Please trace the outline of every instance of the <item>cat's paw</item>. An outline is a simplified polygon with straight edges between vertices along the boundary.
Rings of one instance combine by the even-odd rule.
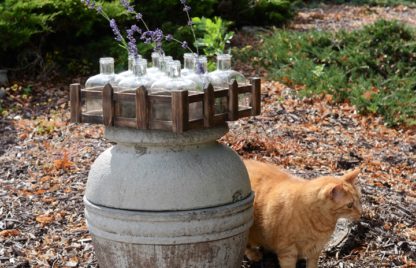
[[[246,248],[245,253],[246,257],[251,261],[257,262],[261,260],[263,257],[263,255],[259,248]]]

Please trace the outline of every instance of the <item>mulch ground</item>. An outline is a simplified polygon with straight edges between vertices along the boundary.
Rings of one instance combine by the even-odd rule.
[[[351,230],[341,242],[326,250],[321,259],[321,267],[415,267],[416,249],[416,131],[411,129],[389,129],[379,117],[358,115],[349,103],[334,105],[330,96],[311,99],[300,99],[288,88],[277,82],[264,82],[262,89],[263,110],[260,116],[243,119],[230,124],[230,132],[219,141],[228,145],[243,157],[257,159],[277,164],[302,177],[311,178],[325,174],[343,174],[346,170],[359,166],[363,169],[359,179],[363,194],[364,214],[360,222],[352,224]],[[91,240],[85,225],[82,200],[88,171],[95,158],[112,144],[103,139],[102,126],[70,124],[68,119],[67,88],[52,86],[46,88],[39,84],[34,90],[31,100],[0,120],[0,212],[0,267],[97,267]],[[274,255],[268,254],[262,263],[243,263],[243,267],[278,267]],[[37,102],[49,108],[33,108]],[[9,98],[14,92],[8,92]]]
[[[359,222],[351,223],[349,231],[341,240],[327,248],[321,256],[320,267],[416,267],[416,130],[402,128],[392,129],[385,126],[382,119],[373,115],[365,116],[359,115],[350,103],[334,104],[330,96],[315,98],[298,98],[295,91],[277,82],[264,81],[262,88],[262,115],[230,123],[230,131],[220,141],[232,148],[243,157],[274,163],[304,178],[311,178],[326,174],[338,175],[354,167],[362,167],[359,182],[362,190],[363,216]],[[78,125],[69,123],[68,90],[69,81],[50,83],[26,81],[7,89],[3,100],[9,113],[0,117],[0,267],[97,267],[90,235],[85,224],[82,199],[90,166],[97,156],[112,144],[103,138],[103,127],[84,124]],[[243,262],[242,267],[261,268],[278,267],[275,254],[267,254],[261,263]],[[27,94],[29,84],[31,93]]]

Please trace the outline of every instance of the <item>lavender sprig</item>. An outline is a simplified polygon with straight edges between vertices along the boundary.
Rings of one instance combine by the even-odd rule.
[[[180,1],[183,6],[183,10],[186,14],[188,19],[188,23],[187,21],[188,26],[190,26],[193,37],[196,42],[196,37],[195,32],[193,28],[193,23],[191,18],[190,17],[189,10],[190,12],[191,8],[187,3],[187,0],[180,0]],[[197,53],[195,54],[199,55],[199,51],[197,43],[195,43],[195,47],[197,51]],[[182,47],[184,47],[185,49],[185,47],[182,43]],[[187,43],[186,46],[187,48]]]

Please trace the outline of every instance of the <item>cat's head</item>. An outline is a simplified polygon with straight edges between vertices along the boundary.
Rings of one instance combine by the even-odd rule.
[[[327,211],[333,215],[337,218],[346,218],[356,220],[358,220],[361,216],[362,209],[360,199],[360,191],[356,183],[358,174],[361,170],[357,169],[356,170],[349,172],[342,176],[337,178],[333,177],[326,177],[325,181],[326,185],[321,188],[320,195],[321,199],[325,200],[326,206]]]

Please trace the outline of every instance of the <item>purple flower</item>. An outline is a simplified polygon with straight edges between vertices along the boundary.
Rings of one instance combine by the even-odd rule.
[[[197,62],[196,65],[196,73],[199,74],[204,74],[205,72],[205,70],[203,64],[201,62]]]
[[[165,36],[165,40],[169,42],[170,41],[174,38],[173,37],[171,34],[169,34]]]
[[[152,36],[152,40],[155,42],[160,42],[162,41],[164,36],[162,31],[159,29],[155,29],[157,30],[153,31]]]
[[[120,0],[120,2],[123,6],[128,12],[133,13],[135,12],[133,7],[130,4],[128,0]]]
[[[185,5],[187,2],[186,0],[180,0],[181,4]]]
[[[122,41],[122,37],[118,27],[115,20],[113,19],[111,19],[110,22],[110,26],[115,36],[115,40],[120,41],[118,42]]]
[[[137,21],[138,20],[142,20],[143,16],[141,13],[137,13],[136,16]]]
[[[133,24],[130,28],[131,30],[140,34],[141,32],[142,34],[142,30],[135,24]]]
[[[185,41],[183,41],[182,44],[182,48],[184,48],[184,49],[188,48],[188,43]]]
[[[185,12],[189,12],[191,9],[191,7],[187,5],[184,5],[183,11]]]
[[[97,13],[102,13],[103,11],[102,6],[97,5],[96,8]]]

